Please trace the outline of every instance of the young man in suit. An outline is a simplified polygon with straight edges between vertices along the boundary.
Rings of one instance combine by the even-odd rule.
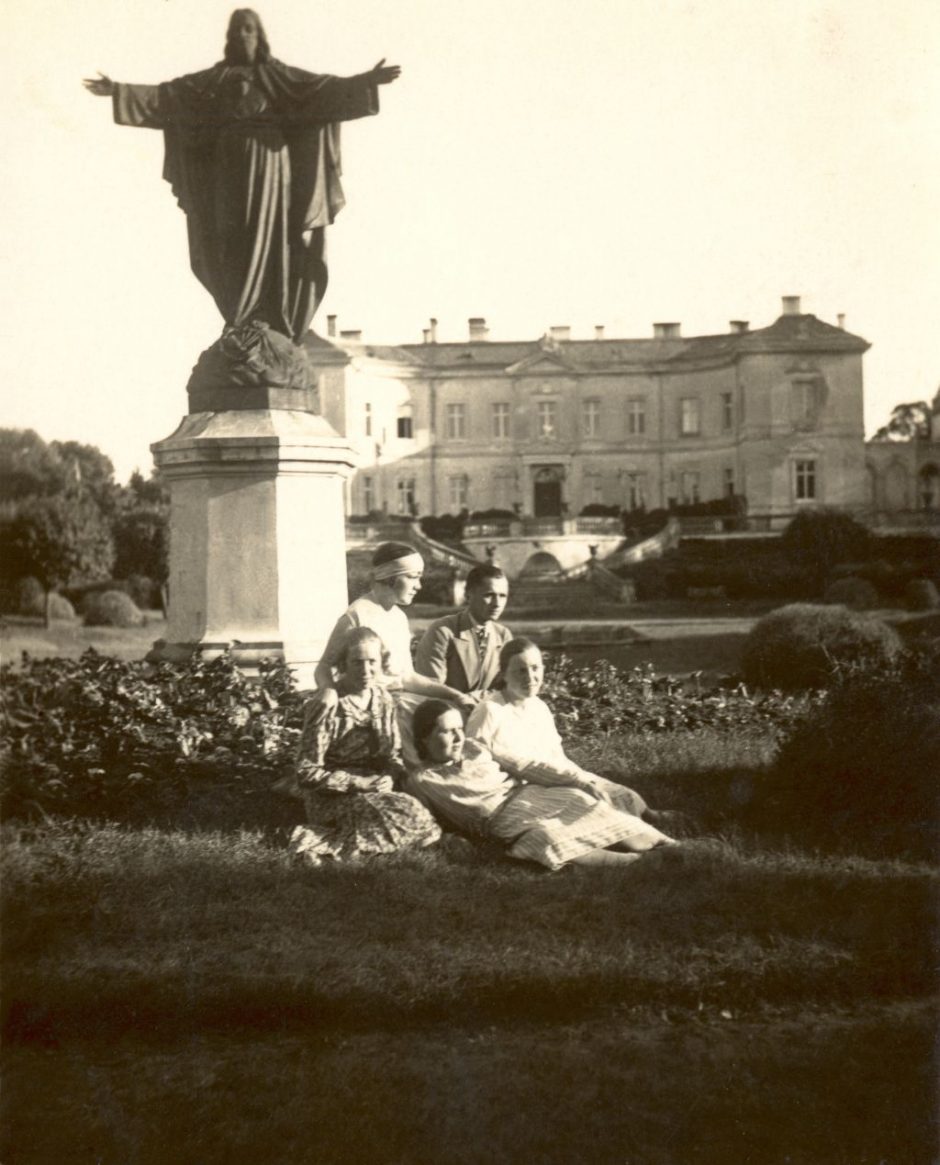
[[[455,613],[437,620],[427,629],[418,645],[415,666],[417,672],[481,700],[494,683],[499,671],[499,655],[503,644],[512,638],[512,632],[498,622],[508,600],[508,580],[500,568],[490,562],[471,568],[466,581],[466,606]]]

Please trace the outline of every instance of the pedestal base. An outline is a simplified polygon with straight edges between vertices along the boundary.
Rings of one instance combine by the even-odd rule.
[[[228,648],[242,665],[251,668],[263,657],[282,659],[296,670],[299,685],[307,688],[336,619],[347,605],[343,490],[345,480],[354,462],[352,450],[321,416],[287,408],[190,413],[172,436],[152,446],[157,468],[170,490],[170,565],[167,637],[155,644],[149,659],[180,660],[198,653],[213,656]]]

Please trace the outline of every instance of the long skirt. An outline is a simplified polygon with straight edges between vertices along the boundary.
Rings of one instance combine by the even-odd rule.
[[[305,792],[304,797],[308,821],[306,826],[298,826],[291,835],[291,851],[302,856],[311,864],[318,865],[323,858],[342,860],[376,854],[386,854],[413,847],[424,847],[439,841],[441,830],[426,808],[410,795],[397,792],[360,792],[340,794]]]
[[[638,818],[573,787],[526,785],[514,792],[509,799],[486,823],[486,834],[510,845],[508,852],[512,857],[536,862],[555,870],[581,855],[619,843],[642,851],[672,839]]]

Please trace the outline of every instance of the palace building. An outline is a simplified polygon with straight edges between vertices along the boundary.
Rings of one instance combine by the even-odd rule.
[[[802,507],[824,505],[862,511],[869,503],[865,461],[862,358],[869,345],[864,339],[801,311],[799,297],[784,297],[782,314],[768,326],[754,329],[734,320],[725,334],[683,337],[679,323],[654,323],[651,339],[606,338],[601,327],[588,339],[573,338],[568,327],[555,327],[537,341],[489,341],[485,319],[471,318],[466,342],[438,342],[436,320],[424,332],[424,343],[389,346],[366,343],[357,331],[307,338],[307,348],[315,370],[323,415],[356,447],[360,462],[349,483],[348,513],[438,514],[501,509],[536,518],[576,515],[590,503],[646,510],[737,495],[747,498],[749,516],[773,529]]]

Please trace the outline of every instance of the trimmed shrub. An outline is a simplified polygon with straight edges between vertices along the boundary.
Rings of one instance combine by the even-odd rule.
[[[20,614],[30,616],[43,616],[45,607],[45,589],[37,579],[31,575],[20,579],[14,584],[15,610]]]
[[[27,577],[15,583],[15,592],[14,609],[20,614],[44,619],[46,612],[46,594],[38,580],[31,577]],[[75,621],[77,612],[67,598],[56,592],[52,592],[48,598],[50,619],[57,621]]]
[[[930,859],[936,852],[938,812],[936,775],[940,770],[940,673],[931,659],[911,656],[886,674],[858,673],[835,685],[826,699],[795,726],[781,748],[773,770],[758,784],[754,810],[762,824],[820,842],[869,850],[875,855]]]
[[[934,583],[928,579],[914,579],[907,583],[904,594],[905,605],[912,611],[931,611],[940,607],[940,596]]]
[[[882,668],[890,665],[902,651],[901,641],[896,631],[875,617],[851,611],[844,607],[807,604],[791,604],[771,612],[756,623],[745,641],[742,653],[742,671],[746,682],[754,686],[795,690],[828,686],[840,672],[855,668]]]
[[[872,583],[864,579],[856,577],[839,578],[828,586],[824,596],[824,603],[832,605],[843,605],[853,610],[869,610],[879,605],[878,591]]]
[[[77,614],[72,604],[63,596],[54,591],[49,597],[49,616],[51,620],[71,622],[77,620]]]
[[[141,626],[145,621],[143,614],[130,597],[123,592],[112,590],[88,595],[82,606],[84,625],[89,626],[127,628]]]

